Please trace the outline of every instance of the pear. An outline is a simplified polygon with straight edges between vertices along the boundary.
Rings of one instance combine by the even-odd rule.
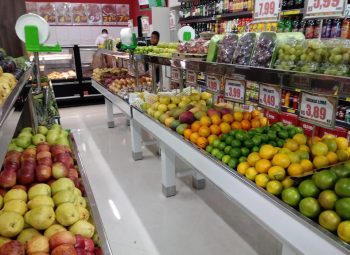
[[[65,229],[62,225],[56,224],[51,225],[49,228],[48,228],[45,230],[44,235],[48,238],[50,239],[53,235],[59,232],[66,231],[67,231],[66,228]]]
[[[27,204],[22,200],[12,200],[7,202],[6,202],[3,209],[6,212],[15,212],[23,216],[26,212],[28,210],[27,208]]]
[[[51,190],[53,195],[54,195],[58,192],[64,190],[74,190],[75,186],[73,181],[68,178],[60,178],[51,184]]]
[[[70,227],[69,230],[70,231],[76,235],[78,235],[78,234],[87,238],[92,238],[93,234],[94,236],[95,229],[94,225],[93,225],[85,220],[79,220]]]
[[[75,187],[74,189],[74,193],[76,196],[77,197],[83,196],[82,195],[81,190]]]
[[[4,203],[5,203],[12,200],[24,200],[22,201],[27,202],[27,194],[24,190],[20,189],[11,189],[5,194],[4,199]]]
[[[30,225],[36,229],[39,230],[44,230],[46,229],[54,223],[55,219],[55,213],[52,207],[50,206],[40,206],[28,211],[25,215],[25,221]]]
[[[23,217],[19,214],[14,212],[3,212],[0,216],[0,235],[4,237],[10,237],[8,238],[14,237],[19,234],[22,230],[24,225],[24,221]]]
[[[32,186],[29,190],[28,193],[29,200],[32,200],[34,197],[42,195],[47,196],[51,196],[51,189],[49,185],[42,183]]]
[[[25,229],[18,235],[17,240],[18,241],[22,243],[23,244],[27,244],[25,243],[31,239],[36,236],[40,236],[41,235],[36,229],[32,228],[29,228]]]
[[[53,200],[56,206],[57,206],[64,203],[74,203],[76,199],[76,197],[73,190],[63,190],[58,192],[53,196]]]
[[[48,196],[43,195],[39,195],[39,196],[34,197],[34,199],[30,200],[27,205],[29,209],[33,209],[40,206],[47,206],[54,207],[54,203],[52,198]]]
[[[64,226],[69,226],[73,224],[79,220],[80,216],[79,212],[76,206],[72,203],[63,203],[58,206],[55,212],[56,214],[56,218],[59,223]]]
[[[81,197],[78,197],[75,202],[75,205],[80,206],[86,208],[86,202],[85,198]]]
[[[89,211],[85,208],[80,206],[77,206],[78,212],[79,210],[80,220],[88,220],[90,216],[90,215]]]

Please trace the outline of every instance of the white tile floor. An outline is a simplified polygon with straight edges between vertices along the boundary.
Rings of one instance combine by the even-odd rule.
[[[178,194],[174,197],[166,198],[162,195],[160,180],[160,160],[147,150],[144,151],[144,160],[134,162],[131,157],[129,128],[125,124],[125,118],[116,119],[117,128],[107,129],[104,105],[81,107],[60,109],[63,124],[65,128],[71,128],[74,132],[82,157],[109,240],[113,254],[124,255],[132,254],[163,255],[182,254],[180,255],[242,254],[246,255],[257,254],[210,206],[185,182],[178,180],[177,186]]]

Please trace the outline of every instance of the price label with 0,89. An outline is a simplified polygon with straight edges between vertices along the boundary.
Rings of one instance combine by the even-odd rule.
[[[171,71],[171,80],[174,81],[179,81],[180,79],[180,69],[172,68]]]
[[[225,82],[225,94],[224,94],[226,99],[229,100],[240,103],[244,103],[245,99],[245,82],[242,80],[226,79]]]
[[[345,0],[307,0],[307,4],[306,9],[304,16],[305,17],[313,18],[320,17],[320,18],[325,17],[338,17],[336,16],[342,17],[344,13],[345,5]]]
[[[255,1],[254,10],[254,21],[262,20],[265,21],[277,21],[278,19],[279,12],[280,8],[280,0],[257,0]]]
[[[324,126],[330,127],[334,127],[335,122],[336,98],[334,97],[321,96],[312,94],[306,92],[302,92],[301,99],[300,109],[299,114],[300,117],[313,124],[320,124]]]
[[[207,89],[212,92],[216,93],[220,92],[221,88],[221,78],[217,77],[219,76],[211,75],[207,75]]]
[[[280,98],[281,98],[280,94],[281,90],[279,87],[271,85],[265,84],[260,84],[259,89],[259,103],[262,107],[266,107],[271,109],[279,111],[280,109]]]
[[[195,85],[197,80],[197,73],[193,71],[190,71],[190,70],[186,72],[186,83],[191,85]]]

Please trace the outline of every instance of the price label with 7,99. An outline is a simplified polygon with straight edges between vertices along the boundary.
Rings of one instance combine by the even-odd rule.
[[[245,99],[245,84],[244,80],[238,80],[230,79],[226,79],[225,82],[225,99],[231,101],[240,103],[244,103]]]
[[[193,71],[188,70],[186,73],[186,83],[190,85],[195,85],[197,80],[197,73]]]
[[[260,84],[259,87],[259,105],[273,110],[278,111],[280,110],[280,100],[281,96],[280,95],[281,89],[277,86],[266,84]]]
[[[279,0],[257,0],[255,1],[254,10],[254,21],[277,21],[280,9],[280,5],[281,1]]]
[[[304,18],[315,18],[334,17],[342,17],[344,13],[345,5],[345,0],[307,0],[307,2],[306,9],[304,14]]]
[[[177,82],[180,80],[180,69],[172,68],[171,71],[171,80]]]
[[[302,92],[301,97],[301,102],[300,106],[299,117],[301,118],[306,122],[318,125],[320,124],[324,126],[330,127],[334,127],[335,122],[336,104],[337,101],[335,97],[322,96],[309,93],[305,92]]]
[[[221,90],[221,78],[217,77],[219,76],[211,75],[207,75],[207,90],[208,90],[214,93],[219,93]]]

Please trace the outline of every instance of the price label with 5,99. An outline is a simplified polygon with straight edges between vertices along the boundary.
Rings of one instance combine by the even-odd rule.
[[[172,68],[171,71],[171,80],[177,82],[180,80],[180,69]]]
[[[304,14],[304,18],[314,18],[333,17],[342,17],[344,13],[345,5],[345,0],[307,0],[307,2],[306,9]]]
[[[280,0],[257,0],[255,1],[254,10],[254,21],[277,21],[278,19],[279,12],[280,8]]]
[[[270,109],[279,111],[280,109],[280,100],[281,96],[280,95],[281,89],[277,86],[266,84],[260,84],[259,89],[259,103],[262,107],[266,107]]]
[[[186,83],[190,85],[195,85],[197,80],[197,73],[193,71],[187,71],[186,74]]]
[[[226,79],[225,82],[225,99],[228,100],[240,103],[244,103],[245,99],[245,82],[242,80]]]
[[[334,97],[323,96],[311,94],[306,92],[302,92],[299,116],[300,117],[307,122],[314,124],[320,124],[324,126],[330,127],[334,127],[335,121],[336,102],[337,102],[336,98]]]
[[[207,89],[212,92],[215,93],[219,93],[221,89],[221,78],[217,77],[219,76],[211,75],[207,75]]]

